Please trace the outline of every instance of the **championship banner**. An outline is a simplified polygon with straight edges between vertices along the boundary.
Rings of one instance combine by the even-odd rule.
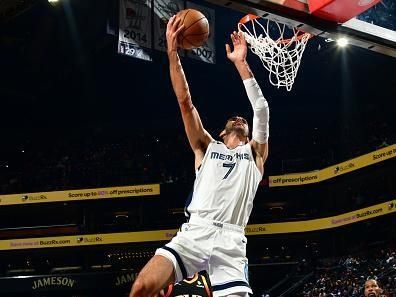
[[[107,199],[122,198],[160,195],[160,184],[149,184],[147,185],[140,185],[130,186],[114,187],[91,189],[60,191],[16,194],[0,195],[0,206],[7,205],[15,205],[37,203],[42,203],[66,201],[77,201],[90,200]]]
[[[208,63],[215,64],[216,60],[215,59],[215,13],[214,9],[211,9],[207,7],[196,4],[192,2],[187,1],[187,8],[195,9],[203,13],[208,20],[210,33],[207,42],[201,47],[186,51],[186,56],[194,59],[202,61]]]
[[[274,176],[269,176],[269,187],[291,186],[300,185],[304,185],[318,182],[329,179],[378,163],[387,160],[396,156],[396,144],[394,144],[349,160],[323,169],[306,173],[296,173]]]
[[[178,230],[176,229],[169,230],[147,231],[103,234],[77,235],[53,237],[32,238],[0,240],[0,250],[13,250],[68,247],[111,244],[117,244],[160,241],[168,241],[174,237]],[[248,225],[245,229],[246,236],[274,234],[282,234],[314,231],[334,228],[358,222],[393,213],[396,211],[396,199],[386,202],[361,209],[331,217],[303,221],[263,224],[256,224]]]
[[[154,18],[153,22],[154,28],[154,49],[165,52],[167,51],[166,38],[166,31],[167,23],[170,17],[178,13],[179,11],[184,9],[184,0],[154,0]],[[182,55],[182,51],[180,51],[179,55]]]
[[[144,60],[151,61],[153,60],[149,53],[149,49],[151,49],[152,40],[151,29],[151,0],[119,0],[119,30],[118,53]]]

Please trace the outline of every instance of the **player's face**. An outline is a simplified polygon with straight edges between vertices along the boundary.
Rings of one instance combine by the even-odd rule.
[[[227,120],[226,126],[225,129],[227,133],[227,134],[233,131],[241,134],[246,137],[248,136],[249,130],[248,124],[246,120],[242,117],[238,116],[236,116]]]
[[[375,280],[368,280],[365,282],[364,291],[364,296],[367,297],[379,297],[382,291]]]

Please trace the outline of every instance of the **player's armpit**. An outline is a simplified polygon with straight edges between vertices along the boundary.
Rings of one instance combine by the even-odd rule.
[[[268,155],[268,150],[269,146],[268,145],[268,141],[265,143],[261,144],[254,140],[252,140],[251,139],[250,144],[255,155],[255,161],[258,168],[263,175],[264,169],[264,163],[266,162]]]

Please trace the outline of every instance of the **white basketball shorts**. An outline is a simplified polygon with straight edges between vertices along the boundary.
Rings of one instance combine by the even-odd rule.
[[[241,293],[246,292],[251,294],[252,292],[248,282],[248,261],[246,257],[246,246],[247,240],[245,236],[243,227],[200,218],[196,216],[192,216],[188,223],[183,224],[180,230],[174,238],[162,248],[157,249],[156,255],[162,255],[168,259],[173,263],[175,271],[176,283],[187,277],[191,276],[196,272],[203,270],[208,271],[212,287],[214,297],[226,296],[230,294]]]

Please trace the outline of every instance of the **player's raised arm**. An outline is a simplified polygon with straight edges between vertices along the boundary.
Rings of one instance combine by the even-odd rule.
[[[212,138],[209,134],[203,127],[200,117],[195,107],[192,102],[188,84],[184,72],[179,56],[177,52],[178,48],[178,44],[177,37],[183,29],[183,25],[180,25],[180,18],[174,16],[170,18],[167,27],[166,35],[167,41],[167,50],[169,62],[171,82],[179,104],[186,132],[190,145],[196,156],[196,167],[198,167],[203,157],[204,153]]]
[[[226,44],[226,49],[227,57],[233,62],[239,73],[243,81],[250,102],[251,102],[254,114],[252,129],[252,139],[250,142],[253,149],[257,153],[256,164],[263,173],[263,165],[267,158],[268,154],[269,121],[269,109],[268,104],[262,93],[262,92],[246,60],[247,50],[247,46],[246,41],[242,33],[232,32],[231,37],[233,47],[232,51],[230,45]]]

